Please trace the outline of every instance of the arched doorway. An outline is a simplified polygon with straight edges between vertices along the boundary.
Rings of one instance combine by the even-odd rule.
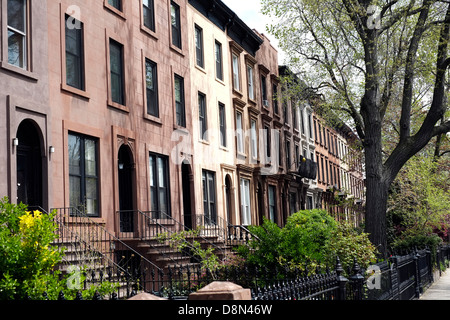
[[[193,229],[192,201],[191,185],[191,169],[189,164],[183,161],[182,166],[182,184],[183,202],[183,206],[184,224],[186,229]]]
[[[30,207],[43,207],[43,168],[41,139],[42,135],[36,124],[31,120],[23,120],[19,126],[16,137],[18,141],[16,152],[17,194],[17,203],[21,202],[28,205]]]
[[[119,199],[120,221],[120,232],[133,232],[134,230],[135,190],[135,166],[131,149],[128,145],[122,145],[119,150],[118,157],[118,183]]]
[[[231,224],[233,223],[232,216],[233,218],[232,211],[232,184],[231,180],[230,175],[227,174],[225,180],[225,197],[226,215],[228,223]]]

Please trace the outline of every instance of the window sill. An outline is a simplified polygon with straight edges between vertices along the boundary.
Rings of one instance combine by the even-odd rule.
[[[69,93],[84,99],[89,100],[90,100],[90,96],[87,92],[70,86],[64,83],[62,83],[61,86],[61,90],[64,92]]]
[[[107,104],[110,107],[114,109],[117,109],[124,112],[128,113],[130,112],[128,107],[125,106],[118,103],[111,101],[113,100],[108,99]]]
[[[158,117],[150,115],[146,113],[147,114],[144,114],[143,118],[148,121],[158,125],[162,125],[162,120]]]
[[[182,56],[183,58],[185,55],[182,49],[181,49],[177,47],[171,43],[170,44],[170,49],[176,53]]]
[[[233,93],[240,97],[241,98],[243,97],[243,93],[237,89],[233,87]]]
[[[110,5],[109,5],[107,0],[104,1],[104,6],[106,9],[120,18],[124,20],[126,20],[126,18],[124,12],[121,11]]]
[[[173,129],[180,132],[185,134],[188,135],[190,134],[189,130],[185,127],[175,124],[174,123]]]
[[[39,79],[36,74],[32,72],[12,65],[6,62],[2,61],[0,65],[2,69],[4,69],[24,77],[30,80],[37,82]]]
[[[247,155],[241,152],[237,151],[236,156],[238,159],[246,159],[247,157]]]
[[[201,139],[197,140],[200,141],[198,142],[209,146],[210,144],[210,142],[206,140]]]
[[[215,77],[215,80],[221,84],[221,85],[226,86],[226,85],[224,81],[225,80],[223,80],[219,78]]]
[[[195,68],[201,72],[206,75],[207,74],[206,70],[202,67],[197,65],[198,64],[195,64]]]
[[[155,32],[148,28],[146,26],[142,24],[141,27],[141,31],[143,32],[155,40],[158,40],[158,36],[157,36],[156,32]]]

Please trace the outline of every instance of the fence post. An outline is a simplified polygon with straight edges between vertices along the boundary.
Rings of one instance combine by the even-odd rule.
[[[436,252],[436,264],[439,271],[439,276],[441,276],[442,275],[440,265],[441,258],[440,249],[441,248],[437,247]]]
[[[419,298],[420,296],[420,288],[421,284],[419,266],[419,257],[420,255],[416,248],[414,251],[415,253],[413,259],[414,264],[415,268],[415,294],[416,298]]]
[[[360,273],[361,268],[357,262],[356,258],[354,258],[354,262],[353,267],[352,269],[353,273],[349,278],[353,291],[353,300],[362,300],[363,298],[363,286],[364,278]]]
[[[397,256],[391,256],[390,259],[391,280],[391,284],[393,295],[393,300],[399,300],[399,284],[398,265],[398,260]]]
[[[338,300],[346,300],[346,285],[348,281],[348,279],[344,276],[342,275],[343,271],[342,265],[341,265],[339,257],[337,257],[337,260],[335,270],[336,270],[338,286],[339,286]]]

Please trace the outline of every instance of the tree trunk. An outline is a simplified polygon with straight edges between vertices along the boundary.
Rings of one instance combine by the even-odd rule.
[[[387,247],[386,224],[386,216],[388,193],[389,188],[383,180],[376,177],[367,177],[366,186],[366,190],[365,231],[369,234],[369,238],[371,241],[377,248],[380,254],[384,259],[387,255]]]
[[[384,160],[382,150],[382,120],[376,100],[377,91],[375,85],[371,84],[362,100],[361,107],[362,113],[366,127],[364,141],[366,172],[366,191],[365,230],[369,235],[371,242],[376,246],[382,257],[386,257],[387,253],[386,218],[386,214],[389,185],[389,181],[387,173],[383,164]]]

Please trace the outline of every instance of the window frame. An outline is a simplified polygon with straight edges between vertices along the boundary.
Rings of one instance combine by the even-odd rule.
[[[84,34],[84,25],[82,21],[80,21],[66,13],[64,19],[64,31],[65,29],[64,38],[64,50],[65,72],[64,76],[65,82],[64,80],[65,85],[70,87],[75,90],[85,92],[86,90],[86,85],[85,62]],[[78,43],[77,44],[80,56],[76,58],[79,59],[79,68],[75,71],[79,72],[80,86],[76,86],[71,84],[67,81],[68,79],[67,55],[68,55],[67,45],[68,29],[68,19],[74,19],[79,26],[79,28],[75,28],[80,33],[76,36],[79,36],[79,39],[76,39]]]
[[[157,63],[152,60],[148,58],[145,58],[144,65],[145,69],[144,70],[145,87],[146,107],[147,116],[158,118],[160,118],[159,105],[158,79],[158,67]],[[150,67],[152,73],[153,81],[153,89],[149,89],[148,85],[147,78],[149,67]],[[151,105],[154,105],[153,110],[154,113],[150,112]],[[151,98],[149,94],[149,90],[154,92],[153,93]]]
[[[199,135],[200,140],[204,141],[208,141],[208,124],[207,111],[207,107],[206,94],[203,93],[199,91],[197,95],[198,97],[199,119]]]
[[[253,101],[255,101],[255,82],[254,80],[255,70],[254,66],[251,65],[247,63],[246,65],[247,69],[247,73],[248,89],[248,98]]]
[[[258,161],[258,120],[254,118],[250,118],[250,132],[251,158],[254,161]],[[253,125],[254,123],[254,127],[253,129]]]
[[[216,176],[216,172],[203,169],[202,172],[202,182],[203,214],[205,218],[209,218],[205,221],[207,225],[211,220],[214,224],[217,222],[218,212],[217,213],[218,203],[217,195]]]
[[[156,32],[156,26],[155,11],[154,0],[142,0],[142,26],[153,33]],[[151,22],[150,26],[145,22],[147,22],[145,18],[146,17],[145,12],[147,11],[145,10],[150,11],[151,17]]]
[[[30,10],[30,1],[26,0],[21,0],[24,5],[23,11],[21,15],[23,16],[23,30],[18,29],[9,24],[9,9],[8,11],[9,4],[9,0],[6,0],[6,36],[4,39],[6,47],[6,61],[11,67],[20,69],[26,71],[30,71],[30,43],[29,39],[31,32],[30,23],[31,25]],[[20,61],[19,65],[10,62],[10,56],[9,52],[10,44],[9,45],[10,32],[20,36],[23,49],[21,61]]]
[[[7,6],[8,8],[7,0],[0,0],[1,7],[7,9],[1,10],[0,14],[1,14],[0,20],[4,21],[2,25],[0,37],[5,40],[1,42],[1,54],[0,67],[4,69],[14,73],[27,79],[35,82],[39,80],[39,76],[34,71],[33,46],[33,40],[34,36],[32,31],[34,27],[34,21],[32,17],[34,13],[34,8],[30,0],[24,0],[27,4],[27,10],[26,14],[27,22],[27,37],[26,41],[27,51],[26,57],[27,61],[27,68],[25,69],[14,65],[9,63],[8,42],[8,21]]]
[[[240,70],[240,63],[239,54],[235,52],[232,52],[231,59],[231,63],[233,79],[232,82],[233,86],[233,90],[240,92],[241,92]]]
[[[175,122],[176,126],[184,128],[186,128],[186,116],[185,101],[185,97],[184,78],[174,73],[173,81],[174,85],[174,93],[175,115]],[[176,95],[177,85],[177,80],[179,80],[180,86],[180,95],[181,101],[177,101]]]
[[[245,150],[244,131],[243,123],[244,119],[243,112],[239,110],[235,110],[236,128],[236,152],[239,154],[245,154]],[[238,114],[240,117],[240,127],[239,124],[239,119]]]
[[[108,74],[108,86],[109,84],[108,93],[108,104],[111,106],[128,112],[127,103],[126,104],[127,99],[126,88],[126,78],[124,60],[125,62],[125,49],[124,45],[120,42],[114,39],[115,38],[108,37],[108,42],[107,46],[108,50],[107,54],[108,54],[107,64]],[[113,72],[111,64],[111,56],[112,58],[111,49],[111,44],[118,44],[120,47],[120,56],[121,54],[120,63],[121,63],[120,68],[121,69],[120,80],[121,101],[119,102],[115,101],[112,93],[112,89],[113,83],[112,78]]]
[[[97,201],[96,210],[97,211],[93,213],[85,212],[87,216],[94,217],[100,217],[100,172],[99,168],[100,164],[99,139],[88,135],[77,133],[78,132],[69,131],[67,141],[68,163],[69,189],[69,203],[72,208],[72,195],[71,182],[70,184],[71,177],[76,177],[80,179],[80,188],[79,193],[80,197],[80,201],[75,208],[76,208],[82,212],[84,211],[78,208],[85,206],[87,211],[86,199],[87,189],[86,181],[89,179],[96,179],[96,191],[95,198]],[[75,174],[71,173],[70,166],[71,161],[70,142],[70,137],[72,136],[80,139],[80,174]],[[96,175],[86,175],[86,142],[87,140],[91,141],[95,143],[95,167]]]
[[[196,66],[201,68],[204,69],[205,67],[204,49],[203,30],[201,27],[196,24],[194,26],[194,34],[195,54]]]
[[[268,187],[268,214],[269,220],[275,223],[277,223],[277,203],[276,198],[277,188],[275,185],[269,184]],[[272,200],[271,198],[271,194],[273,195]]]
[[[226,119],[226,115],[225,104],[219,101],[218,103],[219,123],[220,144],[221,147],[226,148],[227,148],[227,133],[226,126],[227,122]]]
[[[250,225],[252,224],[251,203],[251,180],[245,177],[241,177],[240,180],[240,196],[241,218],[241,225],[246,226]],[[248,204],[247,202],[248,199]]]
[[[171,40],[170,42],[172,46],[180,50],[184,49],[183,48],[182,41],[181,18],[181,9],[180,5],[173,1],[170,1],[169,8],[170,28]],[[175,26],[172,19],[173,17],[173,10],[175,10]]]
[[[219,81],[224,81],[223,62],[223,48],[222,43],[217,40],[215,40],[215,73],[216,79],[221,80]],[[219,57],[219,62],[218,60]]]
[[[171,218],[171,194],[170,177],[169,158],[168,156],[152,152],[149,152],[148,157],[149,179],[150,205],[151,209],[153,218],[162,218],[159,213],[163,211],[161,210],[160,195],[160,188],[166,188],[165,197],[167,212],[164,213]],[[165,187],[160,187],[160,176],[159,171],[160,171],[158,159],[162,161],[164,167],[163,170],[163,178],[165,183]],[[152,172],[152,164],[151,166],[152,157],[154,157],[154,161],[155,165]],[[153,202],[152,194],[154,193],[156,196],[156,203]],[[156,204],[157,208],[153,208],[154,204]],[[154,182],[154,185],[151,184]]]

